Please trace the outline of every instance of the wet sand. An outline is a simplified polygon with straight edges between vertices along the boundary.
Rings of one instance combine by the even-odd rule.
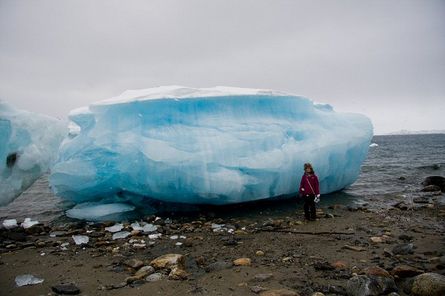
[[[56,226],[38,225],[26,230],[1,230],[0,259],[0,295],[56,295],[51,287],[63,283],[72,283],[79,288],[81,295],[310,295],[320,291],[325,295],[352,295],[357,287],[351,286],[351,278],[357,276],[362,278],[380,276],[385,279],[388,293],[396,289],[399,295],[409,295],[414,277],[425,272],[445,274],[445,210],[440,193],[427,193],[416,203],[400,203],[388,209],[378,211],[334,205],[325,208],[321,202],[317,222],[304,222],[301,208],[296,208],[296,213],[252,218],[221,218],[205,216],[179,219],[159,219],[154,222],[154,217],[146,217],[146,221],[157,225],[162,236],[151,245],[146,233],[135,231],[125,239],[111,240],[112,234],[103,229],[115,223],[68,223]],[[183,255],[185,262],[178,264],[183,273],[172,280],[171,267],[155,270],[164,278],[147,283],[146,277],[132,278],[142,264],[147,266],[158,256],[174,253]],[[15,277],[22,274],[31,274],[44,279],[44,283],[17,288],[14,281]],[[71,236],[76,234],[87,235],[90,239],[87,245],[76,246]],[[239,261],[244,266],[234,266],[233,261],[240,258],[250,258]],[[171,239],[174,234],[185,238]],[[134,262],[139,262],[138,266],[130,267]],[[49,236],[57,230],[56,237]],[[219,229],[215,224],[224,225]],[[140,245],[143,239],[146,246]]]

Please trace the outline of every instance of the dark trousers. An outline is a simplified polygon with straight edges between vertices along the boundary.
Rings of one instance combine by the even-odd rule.
[[[311,195],[313,194],[306,196],[304,196],[304,206],[305,218],[308,220],[315,220],[316,218],[316,205],[314,201],[315,195]]]

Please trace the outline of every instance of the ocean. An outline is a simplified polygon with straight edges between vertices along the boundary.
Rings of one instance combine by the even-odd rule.
[[[356,182],[342,191],[322,196],[321,206],[333,204],[341,204],[355,206],[364,206],[368,208],[377,210],[391,206],[396,200],[405,199],[410,199],[413,193],[421,188],[421,183],[426,176],[439,175],[445,176],[445,134],[429,134],[427,135],[400,135],[374,136],[372,143],[379,145],[370,148],[367,158],[362,166],[360,176]],[[64,217],[64,209],[67,205],[51,193],[48,182],[48,174],[38,180],[27,190],[20,195],[15,201],[4,207],[0,207],[0,220],[7,218],[15,218],[19,220],[29,217],[44,222],[50,222]],[[214,215],[247,216],[277,216],[290,215],[299,209],[299,200],[293,200],[249,203],[249,205],[239,205],[215,208],[196,209],[195,214],[211,211],[217,213]],[[173,215],[180,215],[184,213],[169,213]]]

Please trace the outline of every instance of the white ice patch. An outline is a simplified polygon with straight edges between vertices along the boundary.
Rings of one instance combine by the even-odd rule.
[[[28,285],[34,285],[39,284],[44,282],[44,279],[42,279],[30,274],[22,274],[24,275],[20,275],[16,276],[15,281],[17,287],[20,287]]]
[[[88,244],[89,240],[89,237],[84,235],[72,235],[72,238],[76,245],[79,245]]]

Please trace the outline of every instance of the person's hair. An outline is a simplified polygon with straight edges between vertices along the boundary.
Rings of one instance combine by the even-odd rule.
[[[312,163],[306,163],[305,162],[304,167],[305,172],[307,168],[310,168],[312,174],[314,174],[314,170],[311,164]]]

